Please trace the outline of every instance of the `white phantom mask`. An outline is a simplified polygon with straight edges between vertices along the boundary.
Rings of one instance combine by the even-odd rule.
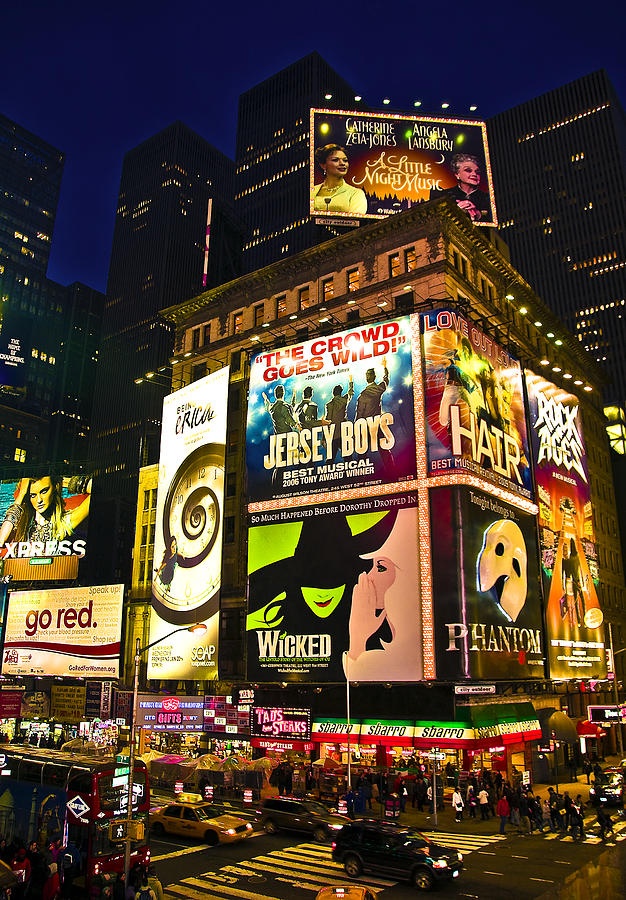
[[[522,532],[518,525],[509,520],[498,520],[485,531],[483,543],[477,562],[477,578],[478,590],[482,592],[491,592],[493,597],[511,621],[516,620],[526,601],[527,591],[527,553]]]

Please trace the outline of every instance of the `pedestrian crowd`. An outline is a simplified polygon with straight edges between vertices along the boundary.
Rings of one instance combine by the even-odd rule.
[[[81,876],[83,867],[80,851],[70,840],[65,845],[59,836],[52,836],[42,848],[35,839],[26,846],[17,838],[10,842],[0,837],[0,860],[11,868],[17,882],[12,887],[0,888],[0,900],[69,900],[75,896],[74,883]],[[130,873],[129,884],[125,885],[124,874],[106,873],[94,879],[90,889],[90,898],[110,898],[114,900],[163,900],[163,888],[152,865],[149,869],[137,866]]]

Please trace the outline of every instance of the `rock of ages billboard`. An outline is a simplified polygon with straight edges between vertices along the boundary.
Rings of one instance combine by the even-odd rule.
[[[250,515],[248,554],[249,594],[247,623],[248,639],[248,679],[252,681],[344,682],[346,677],[360,681],[416,681],[422,676],[416,496],[410,492],[402,495],[368,498],[296,509],[286,508]]]
[[[393,483],[415,479],[416,472],[411,349],[411,317],[367,325],[256,355],[251,363],[246,441],[249,502],[256,502],[383,483]]]
[[[454,309],[436,309],[421,316],[424,369],[424,388],[427,441],[428,475],[432,477],[453,472],[467,471],[485,478],[504,488],[511,489],[526,497],[531,497],[531,476],[521,368],[519,362],[471,321]]]
[[[158,642],[149,655],[148,678],[216,680],[223,527],[225,449],[229,369],[225,367],[168,396],[164,400],[157,500],[150,642]],[[184,630],[167,640],[161,639],[176,628],[203,622],[207,625],[207,631],[200,637]]]
[[[587,460],[578,399],[530,371],[526,371],[532,447],[539,513],[541,565],[546,601],[545,615],[550,676],[556,678],[606,676],[603,617],[597,592],[599,574]]]
[[[432,590],[434,606],[436,669],[437,677],[445,679],[511,679],[544,678],[545,663],[536,525],[534,517],[488,493],[463,486],[436,488],[429,493],[432,540]]]

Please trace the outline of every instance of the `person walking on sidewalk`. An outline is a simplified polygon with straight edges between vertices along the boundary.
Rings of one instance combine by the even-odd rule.
[[[487,790],[484,784],[479,792],[478,797],[481,815],[481,820],[484,821],[489,818],[489,795]]]
[[[510,813],[510,806],[505,794],[498,801],[496,808],[496,813],[500,819],[500,827],[499,834],[505,834],[505,829]]]
[[[452,806],[455,811],[455,822],[459,823],[462,819],[463,815],[464,802],[458,786],[456,786],[452,796]]]

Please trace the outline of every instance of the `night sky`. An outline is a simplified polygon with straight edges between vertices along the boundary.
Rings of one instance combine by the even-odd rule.
[[[238,98],[241,93],[310,52],[316,51],[363,96],[364,103],[390,111],[410,111],[414,100],[421,99],[425,113],[441,113],[441,101],[450,101],[449,113],[465,117],[471,104],[479,106],[475,115],[486,118],[602,67],[608,71],[622,101],[626,103],[625,28],[615,6],[612,18],[581,0],[515,3],[417,3],[364,0],[354,4],[273,2],[188,3],[136,0],[111,0],[98,6],[75,0],[23,0],[19,3],[6,1],[0,20],[2,30],[0,112],[64,152],[66,161],[48,276],[64,285],[77,280],[105,291],[122,160],[125,152],[178,119],[232,158],[234,154]],[[392,99],[389,107],[381,107],[385,95]]]

